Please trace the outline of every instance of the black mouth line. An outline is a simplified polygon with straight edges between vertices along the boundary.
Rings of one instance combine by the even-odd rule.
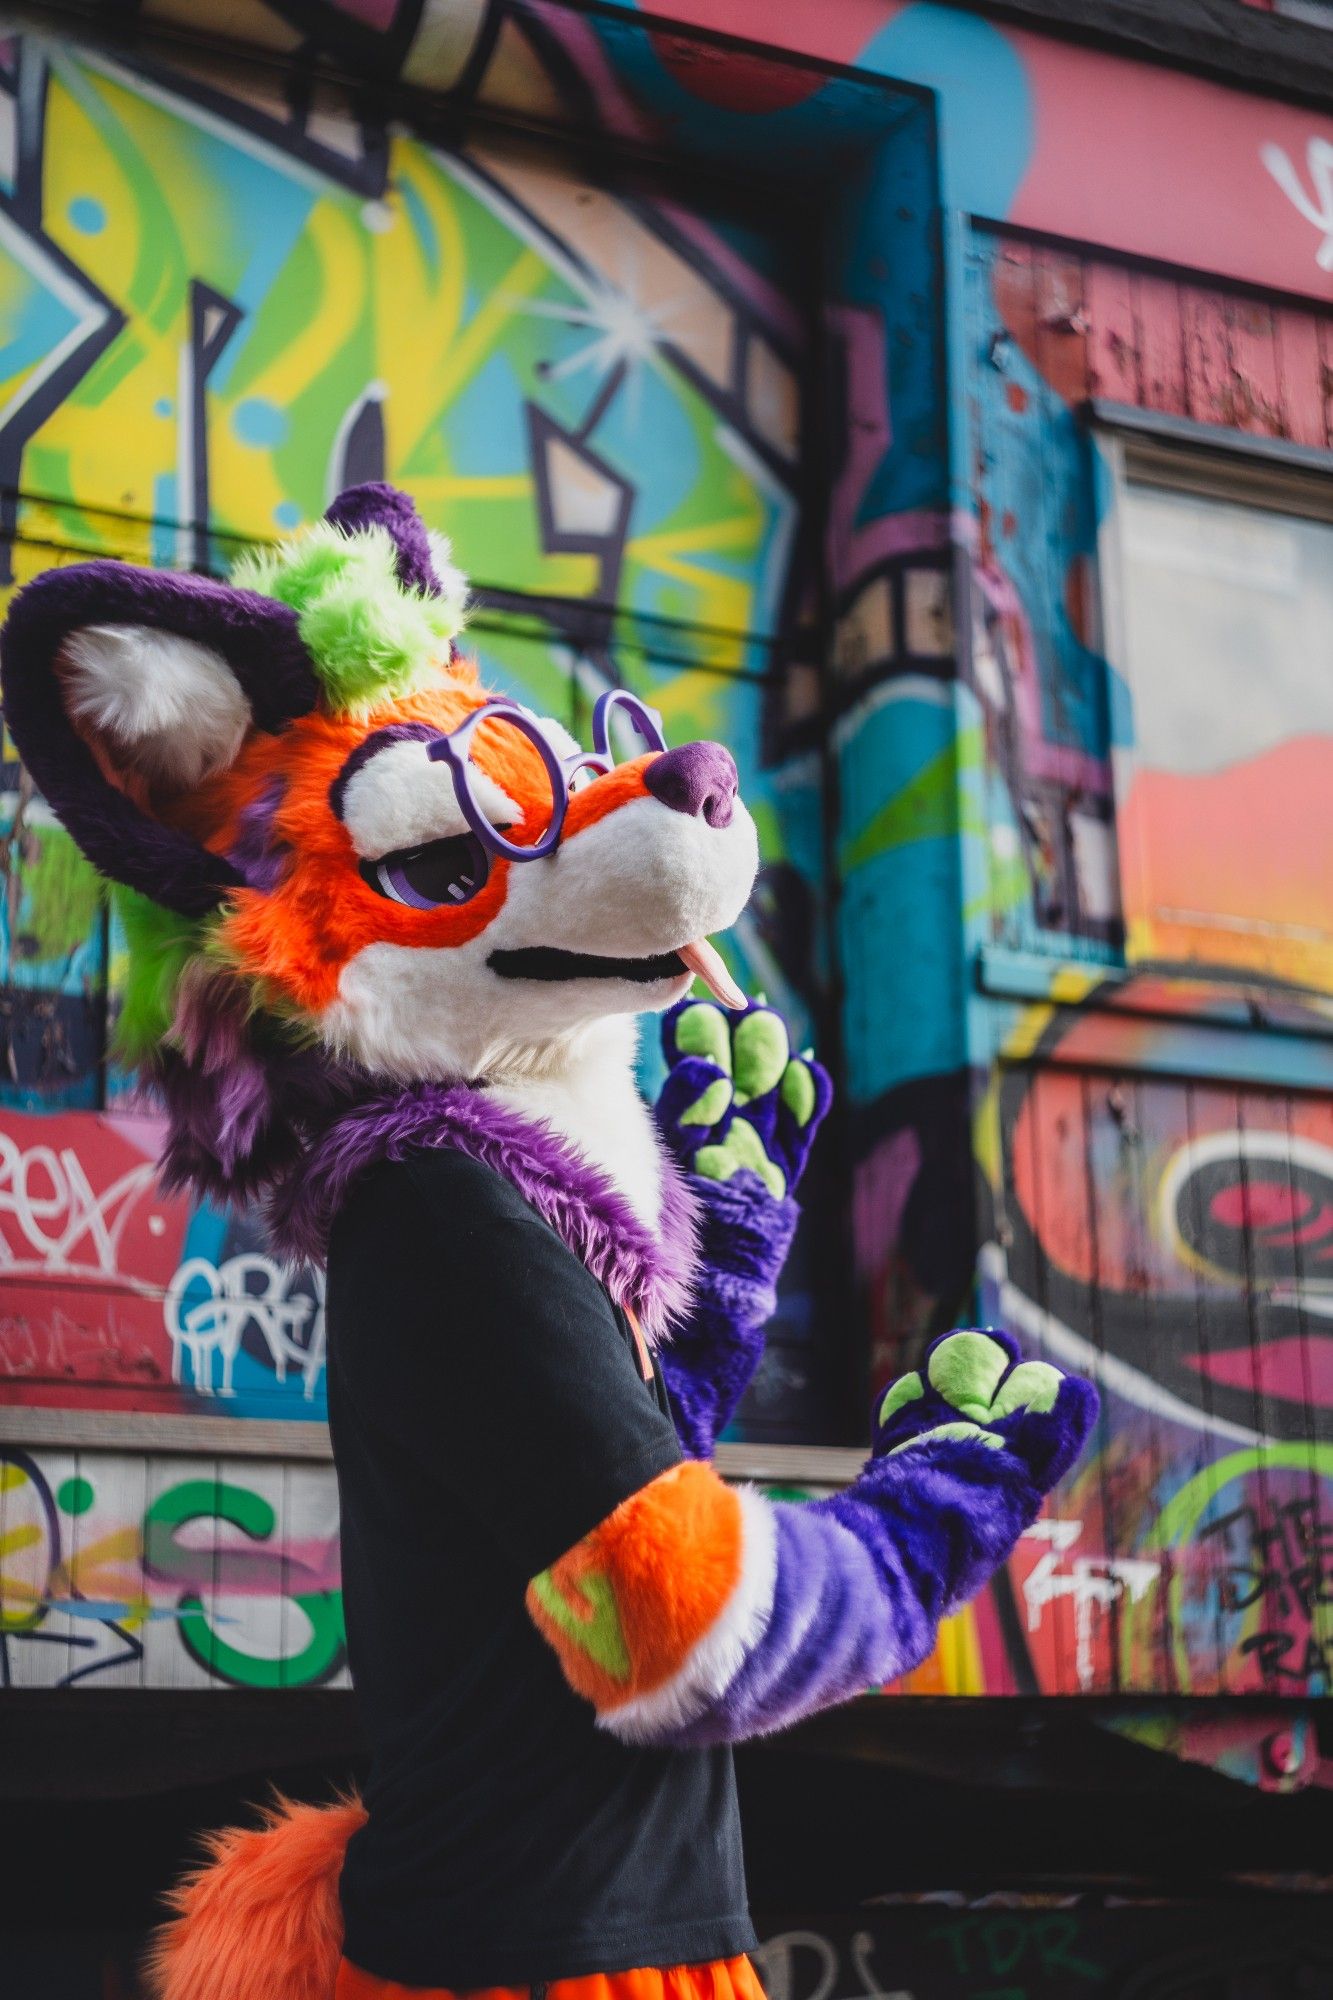
[[[492,952],[487,962],[491,969],[503,978],[546,981],[562,981],[593,978],[652,983],[680,977],[688,970],[677,953],[671,952],[647,958],[617,958],[568,951],[553,947],[532,947]]]

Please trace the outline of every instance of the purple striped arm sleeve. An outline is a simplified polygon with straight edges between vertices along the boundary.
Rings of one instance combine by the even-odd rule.
[[[628,1740],[689,1745],[732,1743],[772,1732],[894,1679],[921,1662],[934,1647],[939,1620],[982,1586],[1040,1510],[1041,1495],[1018,1458],[968,1441],[940,1440],[894,1457],[872,1460],[850,1490],[814,1503],[771,1503],[747,1494],[744,1592],[749,1601],[747,1643],[704,1675],[683,1675],[667,1704],[650,1697],[603,1719],[604,1725]]]

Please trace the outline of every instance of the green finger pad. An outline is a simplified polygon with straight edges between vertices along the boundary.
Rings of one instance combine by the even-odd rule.
[[[684,1126],[716,1124],[724,1115],[731,1100],[732,1088],[729,1077],[721,1076],[709,1084],[689,1108],[680,1115],[679,1123]]]
[[[675,1043],[678,1054],[703,1056],[729,1076],[732,1067],[731,1040],[728,1025],[720,1009],[708,1002],[697,1002],[682,1010],[674,1024]]]
[[[919,1374],[914,1372],[903,1376],[891,1384],[885,1394],[880,1406],[878,1420],[881,1425],[887,1423],[897,1411],[911,1402],[920,1399],[924,1394],[924,1385]]]
[[[814,1081],[807,1064],[797,1059],[788,1063],[782,1077],[781,1088],[781,1099],[800,1127],[806,1125],[813,1115],[816,1103],[816,1091]]]
[[[891,1456],[920,1445],[938,1440],[975,1441],[992,1450],[1003,1449],[1005,1441],[1002,1436],[968,1422],[951,1422],[936,1427],[893,1448],[887,1455]]]
[[[747,1169],[757,1174],[772,1195],[779,1200],[786,1194],[786,1181],[782,1171],[768,1158],[755,1129],[742,1119],[736,1119],[723,1143],[702,1148],[695,1156],[694,1167],[696,1172],[709,1179],[727,1181],[740,1169]]]
[[[950,1335],[938,1345],[930,1357],[927,1370],[930,1383],[952,1405],[970,1415],[981,1417],[989,1414],[993,1397],[1010,1362],[1003,1347],[980,1331],[965,1331]]]
[[[732,1037],[738,1102],[745,1102],[763,1095],[778,1085],[788,1065],[790,1050],[786,1030],[781,1018],[771,1010],[757,1009],[742,1017],[733,1030]]]
[[[1063,1378],[1059,1370],[1044,1362],[1023,1362],[1017,1366],[1004,1382],[995,1397],[992,1407],[992,1415],[997,1418],[1007,1416],[1023,1408],[1036,1413],[1047,1413],[1054,1407]]]

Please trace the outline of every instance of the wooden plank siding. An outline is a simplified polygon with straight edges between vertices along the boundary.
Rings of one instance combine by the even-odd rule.
[[[1022,293],[1023,273],[1031,273],[1032,297],[1026,315],[1033,353],[1042,376],[1065,402],[1074,405],[1088,396],[1317,447],[1333,444],[1329,405],[1333,384],[1333,315],[1281,300],[1267,301],[1198,284],[1189,278],[1144,270],[1075,250],[1002,237],[998,253],[1006,272],[1003,296],[996,299],[1004,316]]]
[[[1029,1596],[1028,1655],[1016,1668],[1047,1693],[1321,1694],[1333,1665],[1330,1564],[1333,1554],[1333,1433],[1328,1420],[1327,1342],[1312,1319],[1325,1294],[1309,1271],[1332,1231],[1310,1141],[1333,1117],[1328,1103],[1294,1093],[1083,1067],[1054,1058],[1006,1067],[1001,1121],[1010,1316],[1030,1346],[1050,1340],[1052,1359],[1071,1365],[1070,1337],[1084,1344],[1083,1363],[1102,1377],[1107,1406],[1087,1456],[1054,1493],[1038,1530],[1059,1541],[1063,1595],[1034,1596],[1030,1537],[1010,1567],[1017,1594]]]

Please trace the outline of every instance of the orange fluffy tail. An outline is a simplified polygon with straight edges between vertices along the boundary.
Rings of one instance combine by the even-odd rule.
[[[208,1837],[206,1863],[182,1881],[168,1899],[175,1916],[154,1938],[145,1970],[153,2000],[332,2000],[344,1933],[337,1885],[348,1840],[367,1817],[359,1798],[351,1797],[328,1807],[313,1807],[279,1799],[255,1829],[233,1828]]]

